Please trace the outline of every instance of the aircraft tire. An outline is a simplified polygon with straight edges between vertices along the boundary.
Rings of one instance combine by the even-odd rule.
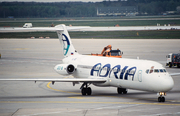
[[[180,68],[180,64],[178,64],[177,67]]]
[[[158,97],[158,102],[161,102],[161,97]]]
[[[123,94],[127,94],[127,90],[125,89],[123,92]]]
[[[118,94],[122,94],[122,88],[117,88],[117,90]]]
[[[82,95],[86,95],[87,91],[87,89],[86,88],[82,88],[81,91]]]
[[[82,95],[91,95],[92,91],[90,87],[86,88],[82,88],[81,91]]]
[[[158,102],[165,102],[165,97],[158,97]]]
[[[172,66],[172,63],[169,63],[169,68],[173,67]]]
[[[87,95],[91,95],[92,91],[90,87],[89,87],[86,89]]]
[[[165,102],[165,97],[162,97],[161,100],[163,102]]]
[[[127,94],[127,90],[123,88],[117,88],[118,95],[119,94]]]

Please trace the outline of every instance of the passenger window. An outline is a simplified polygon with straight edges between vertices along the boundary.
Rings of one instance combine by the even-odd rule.
[[[154,69],[154,72],[157,73],[160,71],[158,69]]]
[[[160,69],[160,72],[164,72],[163,69]]]

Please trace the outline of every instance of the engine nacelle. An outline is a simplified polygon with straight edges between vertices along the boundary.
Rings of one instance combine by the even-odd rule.
[[[66,75],[73,74],[76,69],[74,65],[70,64],[59,64],[55,66],[54,69],[56,72],[62,75]]]

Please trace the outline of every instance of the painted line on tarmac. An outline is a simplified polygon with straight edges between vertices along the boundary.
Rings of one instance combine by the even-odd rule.
[[[180,106],[180,104],[176,104],[162,103],[148,103],[132,102],[102,102],[86,101],[76,101],[78,102],[74,101],[0,101],[0,103],[43,103],[41,104],[46,103],[52,103],[67,104],[132,104],[147,105],[156,105],[171,106]],[[52,88],[53,87],[50,87],[51,82],[50,81],[47,85],[48,88],[55,91],[58,91],[68,93],[79,94],[81,93],[72,92],[64,91]],[[70,97],[73,98],[77,98],[75,97]],[[78,98],[80,99],[82,98],[79,98],[78,96],[77,100]],[[107,97],[109,96],[104,96]]]
[[[52,90],[61,92],[66,93],[79,94],[81,93],[73,92],[65,91],[52,88],[51,86],[50,88],[50,84],[53,82],[49,82],[47,85],[48,88]]]
[[[54,89],[54,88],[50,87],[50,85],[52,82],[50,82],[47,84],[47,87],[52,90],[54,90],[54,91],[60,91],[60,92],[64,92],[64,93],[81,94],[81,93],[77,93],[77,92],[69,92],[69,91],[63,91],[63,90]],[[75,99],[84,99],[84,97],[69,97],[69,98],[75,98]],[[115,97],[115,98],[120,98],[116,96],[102,96],[102,97]],[[173,100],[166,100],[166,101],[172,102]],[[180,106],[180,104],[172,104],[172,105],[177,105]],[[163,104],[163,103],[157,103],[157,105]],[[130,99],[138,99],[138,98],[130,98]],[[121,97],[121,98],[126,98],[126,97]],[[149,104],[149,103],[144,103],[144,104]],[[171,105],[166,103],[166,105]],[[101,96],[101,95],[100,95]],[[151,99],[152,100],[152,99]],[[154,99],[153,99],[154,100]],[[129,102],[128,102],[129,103]],[[126,103],[125,103],[126,104]],[[141,104],[141,103],[140,104]],[[143,104],[143,103],[142,103]],[[150,103],[151,104],[151,103]],[[154,104],[154,103],[153,104]],[[156,104],[156,103],[155,103]]]
[[[171,106],[180,106],[180,104],[174,104],[160,103],[147,103],[133,102],[101,102],[87,101],[0,101],[0,103],[39,103],[37,104],[42,103],[42,104],[44,103],[48,103],[63,104],[132,104],[147,105],[156,105]]]
[[[55,89],[51,87],[50,88],[50,84],[53,82],[49,82],[47,85],[48,88],[55,91],[59,91],[65,93],[79,94],[80,94],[82,93],[72,92],[66,91]],[[80,99],[90,99],[92,98],[80,97],[69,97],[67,98]],[[67,78],[67,77],[66,76],[66,78]]]
[[[29,50],[31,48],[15,48],[12,50]]]
[[[88,98],[90,97],[81,96],[83,97],[69,97],[67,98],[79,99],[92,99],[92,97]]]

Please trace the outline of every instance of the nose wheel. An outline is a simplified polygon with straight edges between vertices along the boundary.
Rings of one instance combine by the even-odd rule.
[[[165,97],[161,96],[159,97],[158,98],[158,102],[165,102]]]
[[[167,94],[164,92],[159,92],[159,96],[160,95],[158,98],[158,102],[165,102],[165,97],[163,97]]]

